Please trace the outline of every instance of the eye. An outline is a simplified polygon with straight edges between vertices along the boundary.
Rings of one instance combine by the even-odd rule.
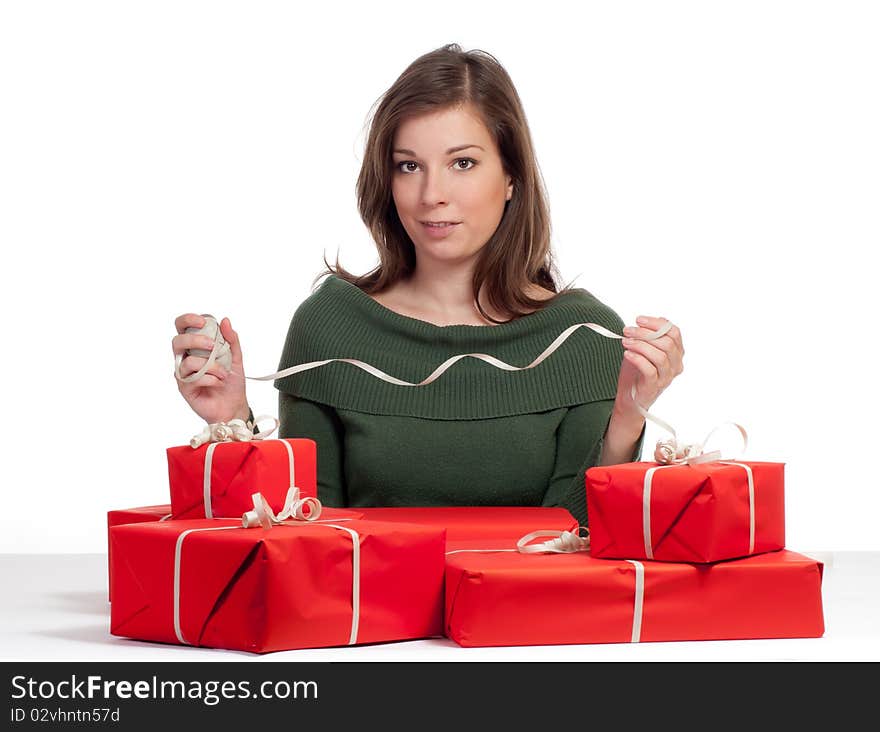
[[[472,169],[477,163],[476,161],[470,158],[459,158],[452,164],[458,167],[456,169],[463,171]],[[399,172],[408,174],[415,171],[404,166],[419,166],[415,161],[402,161],[395,164],[395,169]],[[461,167],[459,163],[469,163],[468,167]]]

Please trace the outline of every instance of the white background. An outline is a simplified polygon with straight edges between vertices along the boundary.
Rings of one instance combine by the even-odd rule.
[[[685,371],[651,409],[694,442],[728,419],[746,426],[750,439],[745,459],[786,462],[787,543],[791,549],[878,550],[879,483],[874,458],[878,406],[875,248],[880,244],[880,8],[871,2],[481,2],[332,4],[175,2],[6,2],[0,8],[0,217],[3,378],[0,552],[103,552],[107,509],[168,502],[165,447],[185,443],[201,424],[176,392],[170,344],[175,316],[188,310],[230,317],[242,340],[248,374],[274,372],[291,315],[323,267],[322,253],[361,273],[375,263],[371,240],[357,214],[354,191],[370,107],[415,57],[449,42],[492,52],[510,73],[523,101],[550,198],[554,245],[565,280],[592,291],[631,324],[640,313],[671,318],[684,333]],[[248,394],[255,413],[277,413],[277,393],[270,383],[251,383]],[[647,447],[664,434],[649,423]],[[719,436],[735,452],[734,432]]]

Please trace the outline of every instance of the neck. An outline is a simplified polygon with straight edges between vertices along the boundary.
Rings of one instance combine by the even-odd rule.
[[[411,298],[418,301],[420,306],[444,318],[463,318],[472,317],[479,312],[474,301],[472,287],[473,267],[434,262],[430,263],[419,263],[413,273],[405,283]]]

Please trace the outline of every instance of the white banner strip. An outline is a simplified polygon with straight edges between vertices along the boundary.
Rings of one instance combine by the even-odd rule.
[[[654,559],[651,526],[651,496],[653,475],[658,470],[663,468],[674,467],[673,465],[662,465],[654,467],[648,469],[645,474],[643,486],[643,510],[642,514],[643,522],[643,531],[645,555],[647,559]]]
[[[221,443],[213,442],[208,445],[206,452],[205,459],[203,481],[203,497],[205,518],[213,519],[211,495],[211,474],[214,449]]]
[[[357,638],[359,627],[360,576],[360,538],[358,533],[353,529],[335,524],[321,524],[328,526],[344,531],[350,534],[352,541],[352,572],[353,576],[352,587],[352,624],[348,644],[353,645],[357,643]]]
[[[748,550],[749,554],[754,553],[755,543],[755,493],[753,472],[750,466],[742,463],[730,461],[720,461],[725,464],[730,465],[735,465],[741,467],[746,471],[749,491],[749,546]]]
[[[635,568],[634,608],[633,615],[631,642],[635,643],[640,642],[641,629],[643,614],[644,592],[644,565],[637,560],[625,560],[632,564]]]
[[[278,441],[282,443],[287,450],[289,462],[289,482],[288,487],[292,487],[296,485],[295,474],[294,452],[290,443],[284,439],[278,439]]]
[[[190,534],[201,531],[210,531],[236,529],[241,527],[234,526],[215,527],[191,529],[185,530],[178,536],[175,548],[174,563],[173,596],[173,616],[175,633],[181,644],[192,645],[184,638],[180,624],[180,572],[183,540]]]

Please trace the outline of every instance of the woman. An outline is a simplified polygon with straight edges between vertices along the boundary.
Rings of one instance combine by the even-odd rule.
[[[331,506],[530,505],[564,506],[586,526],[584,471],[591,466],[638,460],[646,423],[630,394],[647,410],[682,368],[683,347],[677,327],[649,343],[644,340],[663,325],[663,318],[638,318],[639,328],[625,328],[616,313],[583,289],[558,288],[551,252],[548,208],[523,109],[510,77],[491,55],[450,44],[416,59],[382,97],[372,121],[357,187],[359,210],[376,243],[381,264],[361,277],[328,264],[325,281],[298,307],[292,319],[279,368],[331,358],[356,358],[402,380],[418,383],[450,356],[480,352],[521,367],[530,363],[568,326],[591,321],[629,338],[621,342],[578,327],[546,362],[525,371],[504,371],[477,359],[461,359],[429,385],[411,387],[389,384],[352,365],[338,362],[277,380],[281,437],[310,437],[318,443],[318,498]],[[253,418],[245,394],[241,347],[228,318],[220,327],[232,350],[232,371],[215,364],[199,381],[177,384],[186,401],[208,422]],[[177,318],[173,353],[212,347],[209,338],[183,331],[205,324],[200,316],[188,313]],[[180,366],[183,378],[199,369],[206,360],[188,355]]]

